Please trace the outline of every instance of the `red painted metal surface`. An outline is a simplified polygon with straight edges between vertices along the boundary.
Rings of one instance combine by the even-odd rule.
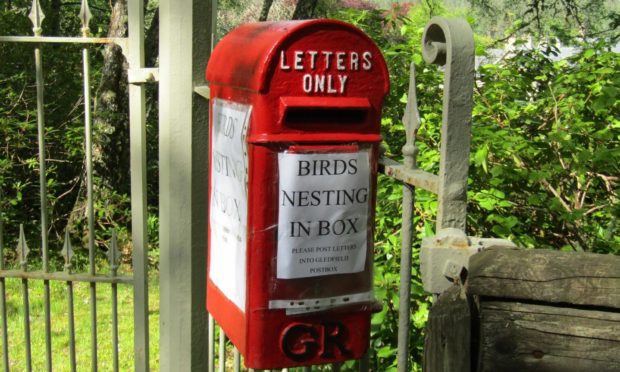
[[[387,68],[379,50],[365,34],[353,26],[334,20],[302,21],[247,24],[234,30],[221,40],[213,52],[205,74],[210,84],[212,103],[214,98],[252,105],[247,141],[249,163],[248,178],[247,283],[246,309],[239,309],[208,277],[207,308],[245,358],[246,367],[268,369],[335,362],[362,357],[369,343],[371,305],[367,303],[341,307],[317,313],[289,316],[281,309],[269,309],[269,300],[319,298],[372,290],[372,225],[368,229],[368,251],[364,270],[360,273],[321,276],[297,279],[276,279],[278,206],[278,153],[283,151],[319,153],[324,152],[346,152],[368,149],[371,160],[371,189],[375,191],[381,111],[384,98],[389,88]],[[369,211],[374,211],[374,191]]]

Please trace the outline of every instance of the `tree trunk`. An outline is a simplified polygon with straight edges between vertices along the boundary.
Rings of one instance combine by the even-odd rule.
[[[314,12],[316,8],[317,2],[319,0],[299,0],[297,4],[293,14],[292,19],[296,20],[309,19],[314,17]]]
[[[94,125],[94,156],[95,172],[100,179],[103,187],[108,187],[121,193],[129,193],[129,136],[127,79],[126,64],[121,48],[115,45],[107,45],[103,53],[103,67],[95,104]],[[108,33],[108,37],[124,37],[127,33],[127,0],[117,0],[113,5]]]

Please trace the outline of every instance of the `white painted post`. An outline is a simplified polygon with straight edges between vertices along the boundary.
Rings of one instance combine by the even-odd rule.
[[[195,86],[204,85],[204,72],[211,46],[211,2],[207,0],[160,0],[160,56],[159,111],[160,218],[160,371],[207,371],[208,320],[205,304],[208,155],[208,101],[193,92]]]

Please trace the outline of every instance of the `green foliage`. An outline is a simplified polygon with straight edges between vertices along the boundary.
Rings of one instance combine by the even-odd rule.
[[[554,62],[550,59],[555,50],[551,47],[541,51],[522,51],[498,65],[481,66],[473,116],[474,120],[472,151],[473,164],[470,171],[470,227],[475,234],[507,237],[526,247],[580,249],[603,253],[620,253],[620,240],[615,232],[616,219],[620,212],[618,193],[620,122],[620,68],[618,54],[610,51],[603,40],[584,46],[580,53],[566,60]]]
[[[62,269],[63,260],[60,255],[66,228],[70,231],[76,250],[74,263],[78,266],[86,263],[87,252],[79,248],[88,247],[87,224],[85,209],[86,197],[85,143],[82,51],[80,45],[42,44],[41,49],[44,86],[45,152],[50,253],[53,267]],[[20,223],[24,224],[27,240],[33,251],[30,257],[35,265],[40,258],[40,208],[38,137],[37,120],[37,96],[35,74],[34,43],[4,43],[0,44],[0,58],[2,65],[0,72],[0,218],[4,219],[4,245],[14,249]],[[104,257],[113,229],[117,230],[119,241],[125,256],[130,256],[129,245],[130,206],[127,194],[108,189],[99,177],[95,177],[94,193],[95,213],[95,241],[98,256]],[[80,2],[65,4],[54,10],[52,2],[42,2],[45,19],[43,23],[43,35],[79,36],[81,26],[78,16]],[[27,17],[32,1],[15,1],[0,10],[0,35],[32,35],[32,24]],[[109,15],[109,3],[101,0],[89,1],[94,16],[90,24],[93,36],[105,36]],[[101,46],[90,46],[91,94],[96,95],[102,69]],[[150,135],[149,152],[152,156],[156,136]],[[95,141],[99,140],[95,127]],[[94,107],[96,98],[90,102]]]

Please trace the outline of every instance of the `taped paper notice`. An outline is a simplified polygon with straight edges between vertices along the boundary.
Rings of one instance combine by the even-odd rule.
[[[209,218],[210,230],[210,248],[209,275],[211,280],[241,311],[245,311],[246,291],[247,210],[248,201],[247,192],[247,183],[248,167],[246,137],[251,106],[215,99],[213,105],[212,149],[210,162],[211,181]]]
[[[364,271],[367,249],[369,204],[371,196],[369,155],[368,151],[347,153],[321,153],[305,154],[284,152],[279,154],[279,199],[277,277],[281,279],[288,279],[354,273]]]

